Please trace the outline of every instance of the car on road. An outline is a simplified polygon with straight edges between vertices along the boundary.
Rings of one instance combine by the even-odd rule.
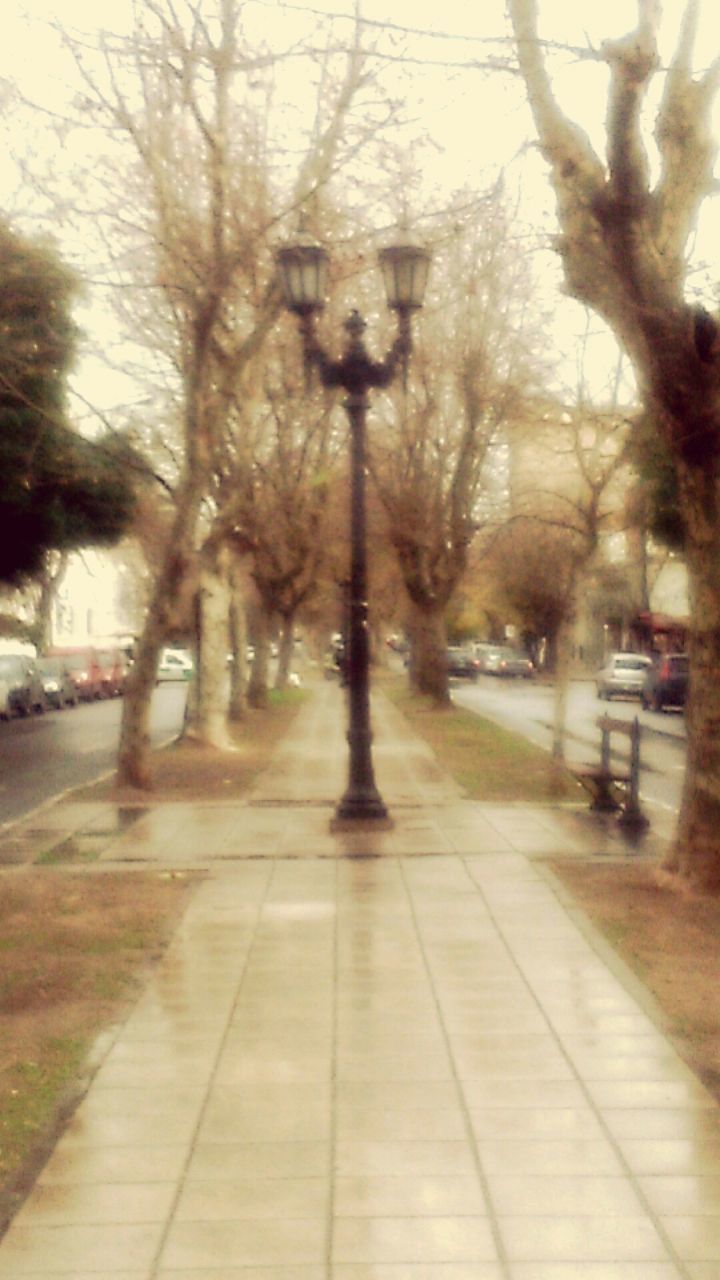
[[[641,697],[646,673],[651,664],[651,660],[647,655],[631,652],[615,652],[608,656],[602,668],[596,673],[595,680],[597,694],[600,699],[610,700],[616,696],[633,697]]]
[[[641,694],[641,704],[643,708],[660,712],[667,706],[684,707],[687,695],[689,675],[689,659],[687,654],[679,653],[659,655],[645,673]]]
[[[449,646],[446,650],[446,660],[447,672],[450,677],[477,680],[479,672],[479,667],[472,651],[461,646]]]
[[[74,680],[63,659],[58,657],[44,657],[39,659],[37,664],[43,684],[46,699],[49,705],[57,709],[78,705],[78,695]]]
[[[35,660],[24,654],[0,654],[0,681],[6,689],[4,704],[6,709],[5,713],[9,719],[14,715],[28,715],[33,712],[42,713],[48,708],[42,679]]]
[[[502,677],[516,677],[528,679],[534,675],[534,666],[531,660],[524,654],[508,646],[497,646],[485,651],[481,659],[481,668],[485,673]]]

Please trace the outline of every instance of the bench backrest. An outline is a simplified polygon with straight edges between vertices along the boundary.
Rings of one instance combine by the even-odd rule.
[[[604,732],[611,733],[617,732],[626,734],[631,737],[636,736],[639,732],[639,724],[636,716],[632,721],[621,719],[616,719],[604,714],[596,720],[596,726]]]

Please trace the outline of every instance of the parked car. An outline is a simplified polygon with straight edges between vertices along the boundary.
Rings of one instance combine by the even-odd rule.
[[[14,715],[28,715],[32,712],[42,713],[47,709],[47,703],[43,683],[35,660],[25,655],[1,654],[0,659],[0,681],[6,686],[5,705],[8,718]]]
[[[69,706],[76,706],[78,701],[78,694],[74,680],[63,659],[56,657],[44,657],[39,659],[37,664],[43,684],[46,699],[49,705],[57,709],[62,709]]]
[[[689,674],[689,657],[685,654],[661,654],[646,671],[641,692],[641,705],[646,709],[650,708],[656,711],[661,711],[667,706],[684,707],[687,695]]]
[[[598,698],[609,700],[616,696],[631,696],[640,697],[646,673],[651,664],[651,659],[646,655],[630,652],[617,652],[609,655],[603,667],[596,673],[595,680]]]
[[[469,650],[460,646],[449,646],[446,651],[446,660],[448,675],[452,677],[477,680],[479,672],[479,667],[473,653]]]
[[[192,656],[189,650],[180,648],[165,648],[161,654],[157,670],[157,682],[189,680],[192,674],[194,666]]]
[[[484,670],[487,657],[495,652],[503,646],[489,642],[481,642],[477,641],[473,643],[473,653],[480,671]]]
[[[78,698],[83,701],[90,701],[103,696],[102,674],[95,649],[88,647],[67,647],[55,646],[48,649],[45,656],[62,659],[73,680]]]
[[[507,646],[496,646],[485,651],[481,660],[482,664],[482,670],[489,674],[505,677],[519,677],[529,679],[534,675],[534,666],[531,660],[524,654]]]

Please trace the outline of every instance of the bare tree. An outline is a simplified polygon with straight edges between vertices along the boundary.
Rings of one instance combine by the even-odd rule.
[[[624,39],[605,43],[598,55],[610,69],[606,156],[598,155],[584,132],[563,113],[556,98],[538,37],[536,0],[509,0],[519,62],[541,146],[555,191],[561,232],[557,245],[570,293],[605,318],[631,358],[644,400],[672,456],[685,528],[692,622],[687,770],[679,823],[668,868],[703,890],[720,890],[720,847],[716,838],[720,813],[720,688],[717,677],[720,666],[720,520],[718,460],[720,456],[720,345],[716,318],[687,301],[688,243],[702,204],[714,187],[715,146],[708,119],[720,85],[720,58],[701,74],[692,72],[699,4],[688,3],[676,52],[668,69],[662,69],[656,44],[660,7],[651,0],[640,0],[638,27]],[[665,85],[655,119],[655,140],[660,160],[659,177],[653,179],[645,131],[645,103],[650,83],[662,73]]]
[[[118,767],[119,781],[148,786],[148,713],[158,654],[172,619],[173,603],[212,529],[215,467],[228,412],[242,394],[243,381],[276,318],[280,304],[274,278],[271,237],[281,218],[315,199],[336,170],[378,126],[377,110],[361,130],[348,124],[354,99],[364,83],[364,58],[357,41],[344,53],[316,49],[312,80],[317,92],[317,118],[296,134],[296,151],[274,149],[267,127],[275,91],[272,68],[277,55],[246,44],[241,0],[178,0],[148,0],[136,9],[136,27],[131,39],[105,38],[101,62],[82,45],[73,47],[84,82],[83,109],[96,128],[107,130],[118,153],[122,141],[135,161],[123,168],[124,195],[102,209],[101,223],[112,262],[111,276],[126,324],[165,368],[175,441],[170,478],[173,503],[168,532],[151,587],[146,620],[124,704]]]
[[[389,531],[409,599],[412,647],[410,674],[414,687],[441,703],[449,701],[445,651],[445,612],[466,569],[468,550],[483,518],[483,479],[487,454],[500,429],[512,416],[530,366],[528,349],[533,346],[527,309],[527,282],[510,235],[510,220],[500,190],[495,189],[466,225],[454,228],[434,265],[434,296],[423,317],[417,353],[413,358],[409,386],[395,397],[395,417],[375,436],[372,451],[374,479],[388,519]]]
[[[539,572],[539,557],[546,553],[546,566],[534,591],[554,602],[550,609],[556,625],[553,637],[555,662],[553,754],[558,760],[564,757],[565,713],[580,595],[587,583],[589,569],[599,561],[604,535],[621,529],[627,489],[632,477],[628,463],[631,418],[616,409],[600,409],[583,402],[581,393],[576,404],[566,408],[545,401],[533,404],[519,418],[510,437],[511,472],[510,497],[513,522],[520,520],[527,545],[520,564],[506,566],[509,582],[514,578],[528,584],[528,562]]]

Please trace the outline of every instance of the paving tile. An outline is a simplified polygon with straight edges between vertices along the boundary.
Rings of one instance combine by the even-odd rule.
[[[52,1184],[45,1182],[37,1185],[23,1204],[14,1221],[19,1226],[59,1225],[66,1226],[72,1223],[92,1224],[149,1223],[164,1222],[169,1215],[176,1193],[175,1182],[93,1183],[76,1183]]]
[[[667,1138],[693,1140],[699,1136],[706,1140],[712,1137],[720,1138],[720,1109],[684,1108],[639,1108],[603,1109],[602,1118],[612,1134],[618,1138],[660,1139]]]
[[[609,1142],[590,1139],[544,1140],[490,1140],[482,1141],[482,1161],[487,1174],[513,1174],[524,1173],[536,1175],[619,1175],[622,1171],[622,1164]]]
[[[339,1141],[336,1146],[335,1165],[337,1175],[402,1175],[469,1176],[475,1174],[475,1162],[472,1150],[468,1143],[457,1141],[359,1141]]]
[[[299,1106],[289,1102],[284,1105],[278,1105],[271,1102],[257,1103],[243,1099],[243,1090],[223,1088],[211,1096],[205,1109],[198,1133],[198,1140],[204,1143],[229,1143],[319,1141],[329,1138],[331,1127],[330,1108],[321,1102],[306,1102]]]
[[[662,1217],[675,1215],[691,1217],[705,1215],[720,1216],[720,1173],[713,1176],[646,1176],[639,1179],[639,1187],[653,1210]]]
[[[586,1175],[580,1176],[539,1174],[534,1176],[519,1174],[491,1174],[488,1178],[489,1197],[495,1213],[507,1217],[601,1217],[639,1215],[643,1209],[640,1200],[632,1184],[623,1176]]]
[[[151,1280],[328,1280],[326,1265],[291,1266],[284,1264],[280,1266],[264,1266],[218,1267],[209,1272],[206,1268],[198,1269],[170,1269],[162,1268]],[[95,1280],[94,1276],[86,1280]]]
[[[183,1187],[175,1215],[177,1222],[190,1222],[235,1221],[243,1219],[324,1219],[327,1215],[330,1196],[330,1177],[300,1178],[289,1177],[272,1179],[253,1176],[242,1179],[230,1177],[208,1181],[188,1180]]]
[[[142,1269],[129,1271],[125,1270],[95,1270],[91,1271],[74,1269],[55,1274],[62,1276],[62,1280],[154,1280],[151,1268],[143,1266]],[[41,1272],[21,1272],[22,1280],[47,1280],[53,1273],[45,1269]],[[16,1280],[18,1273],[5,1270],[0,1260],[0,1280]]]
[[[511,1263],[509,1270],[509,1280],[686,1280],[686,1276],[672,1262],[636,1262],[614,1261],[609,1263],[601,1262],[542,1262]],[[693,1280],[716,1280],[716,1277],[698,1277]]]
[[[263,1219],[232,1222],[181,1222],[172,1225],[160,1259],[159,1271],[205,1269],[209,1272],[221,1267],[263,1267],[323,1263],[326,1249],[326,1227],[323,1221]]]
[[[479,1141],[489,1138],[527,1139],[531,1138],[546,1139],[577,1138],[601,1140],[605,1135],[597,1115],[590,1107],[537,1109],[501,1107],[497,1108],[471,1108],[469,1114],[473,1132]]]
[[[189,1144],[145,1146],[141,1144],[117,1146],[70,1145],[63,1138],[50,1157],[39,1177],[40,1184],[93,1184],[116,1183],[120,1184],[176,1181],[180,1177],[190,1150]]]
[[[406,1217],[483,1216],[487,1213],[486,1201],[478,1178],[473,1176],[367,1176],[341,1176],[336,1179],[334,1190],[334,1212],[339,1217]]]
[[[200,1181],[260,1178],[314,1178],[329,1175],[331,1160],[330,1142],[307,1142],[209,1143],[200,1140],[194,1145],[187,1169],[187,1179]]]
[[[161,1239],[162,1229],[161,1225],[115,1224],[104,1223],[100,1225],[25,1226],[12,1224],[3,1238],[0,1253],[0,1280],[18,1280],[29,1272],[37,1272],[46,1277],[74,1271],[119,1271],[142,1272],[142,1268],[149,1268]]]
[[[499,1218],[498,1223],[504,1248],[511,1261],[605,1262],[660,1261],[670,1260],[664,1244],[654,1225],[644,1215],[608,1217],[525,1217]]]
[[[700,1136],[692,1141],[677,1139],[620,1139],[618,1146],[634,1175],[668,1174],[697,1175],[720,1174],[720,1139],[714,1137],[704,1138]]]
[[[334,1223],[332,1249],[332,1263],[374,1263],[487,1262],[498,1260],[492,1232],[487,1219],[468,1217],[436,1217],[423,1219],[403,1217],[355,1218],[337,1218]]]
[[[705,1214],[701,1216],[668,1216],[661,1219],[662,1225],[679,1256],[684,1260],[703,1262],[714,1262],[720,1275],[720,1217]]]
[[[331,1269],[331,1280],[505,1280],[505,1273],[499,1264],[475,1261],[470,1263],[350,1263],[346,1264],[334,1263]]]
[[[337,1115],[336,1130],[339,1141],[386,1140],[463,1140],[466,1130],[465,1116],[459,1107],[448,1109],[365,1108],[355,1107],[344,1110]]]
[[[685,1107],[712,1110],[718,1110],[717,1102],[696,1077],[678,1078],[674,1076],[664,1081],[649,1080],[633,1081],[606,1080],[586,1082],[588,1091],[596,1106],[602,1109],[637,1108]],[[686,1072],[684,1066],[679,1069]]]

